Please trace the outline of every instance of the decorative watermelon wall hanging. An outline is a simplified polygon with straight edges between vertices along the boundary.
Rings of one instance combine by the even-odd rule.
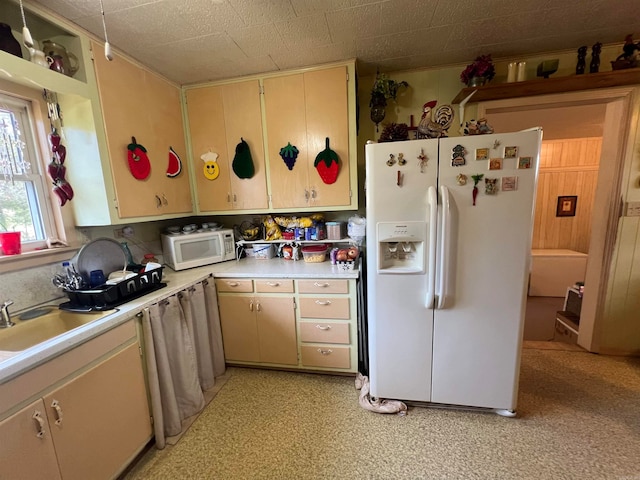
[[[281,148],[279,154],[290,171],[293,169],[296,160],[300,150],[289,142],[285,147]]]
[[[314,165],[317,170],[320,177],[325,184],[334,184],[337,178],[340,168],[339,158],[335,151],[330,149],[330,141],[328,137],[326,139],[326,148],[318,154],[315,160]]]
[[[149,176],[151,169],[150,161],[147,155],[147,150],[140,144],[138,144],[135,137],[131,137],[132,141],[127,147],[127,157],[130,170],[132,175],[139,180],[144,180]]]
[[[180,158],[177,153],[173,150],[171,146],[169,148],[168,160],[168,164],[167,168],[166,175],[171,178],[177,177],[182,171],[182,163]]]
[[[232,164],[232,169],[237,176],[242,179],[248,179],[253,177],[255,173],[255,169],[252,158],[249,146],[245,140],[241,136],[241,142],[236,147],[236,152]]]

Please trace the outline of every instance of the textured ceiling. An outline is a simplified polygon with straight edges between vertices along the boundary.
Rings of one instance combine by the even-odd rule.
[[[468,62],[479,54],[492,53],[495,58],[513,58],[534,53],[571,49],[595,43],[622,43],[626,34],[633,33],[640,38],[640,17],[637,0],[291,0],[103,0],[110,44],[179,84],[189,84],[358,58],[360,74],[374,73],[377,69],[386,72]],[[99,0],[32,0],[103,38]]]

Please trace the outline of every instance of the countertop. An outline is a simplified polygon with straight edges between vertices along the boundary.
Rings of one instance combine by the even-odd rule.
[[[5,382],[81,344],[130,319],[147,307],[182,290],[186,287],[211,277],[234,278],[334,278],[357,279],[360,270],[344,271],[327,261],[320,263],[307,263],[303,261],[289,261],[277,258],[267,260],[247,259],[236,260],[175,272],[168,267],[164,268],[162,280],[167,286],[117,307],[109,314],[28,349],[17,352],[0,351],[0,384]]]

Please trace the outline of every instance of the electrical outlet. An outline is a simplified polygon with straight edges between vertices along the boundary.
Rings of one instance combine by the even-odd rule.
[[[122,228],[122,232],[123,236],[128,238],[134,236],[134,231],[133,227],[130,226],[126,226]]]

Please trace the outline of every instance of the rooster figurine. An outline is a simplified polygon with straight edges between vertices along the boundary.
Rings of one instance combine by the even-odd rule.
[[[454,117],[453,108],[449,105],[443,105],[433,110],[438,102],[434,100],[424,104],[422,117],[417,127],[417,139],[446,137],[448,129],[452,124]]]

